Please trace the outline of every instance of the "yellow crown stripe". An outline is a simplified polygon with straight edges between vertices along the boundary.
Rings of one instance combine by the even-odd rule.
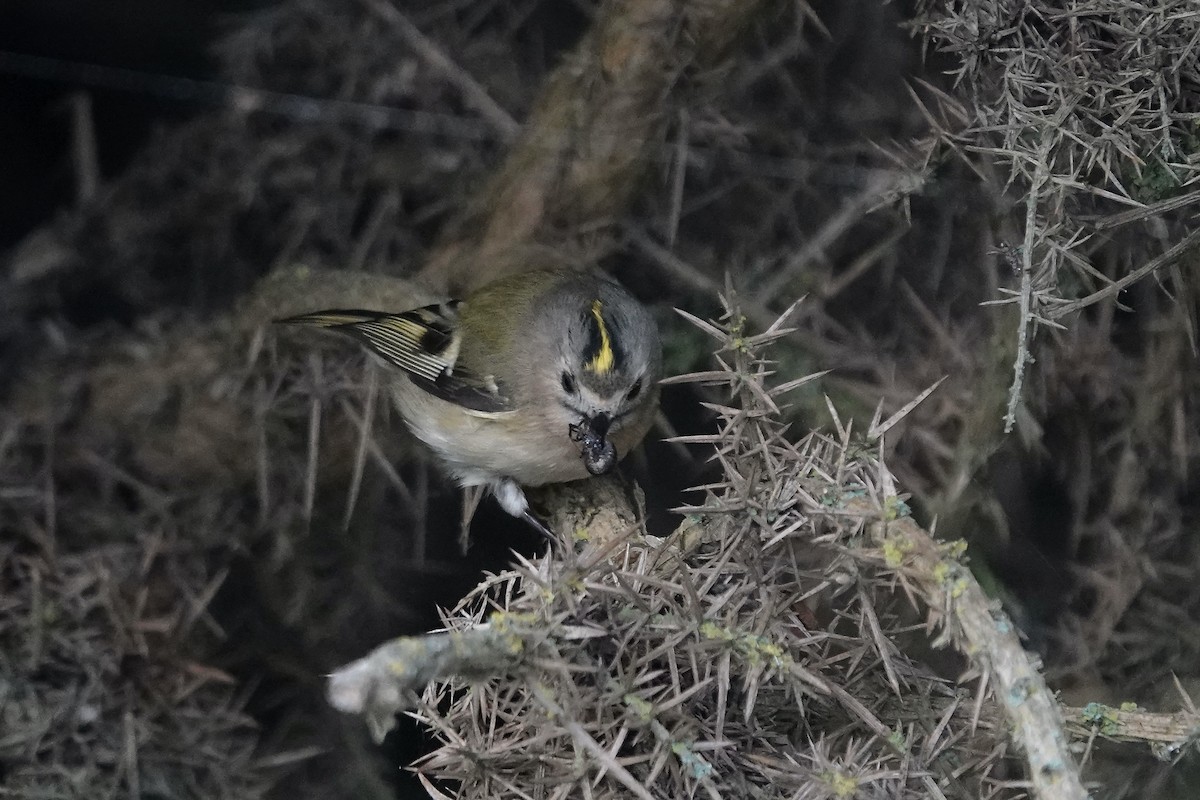
[[[597,323],[600,336],[600,347],[596,355],[586,366],[591,370],[599,374],[605,374],[612,369],[614,362],[614,355],[609,334],[602,315],[602,304],[600,300],[595,300],[591,307],[591,312]]]

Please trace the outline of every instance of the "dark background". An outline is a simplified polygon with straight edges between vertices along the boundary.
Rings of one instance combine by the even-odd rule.
[[[1037,368],[1026,393],[1041,436],[998,437],[998,414],[978,398],[1006,391],[1015,323],[1001,312],[977,306],[1017,280],[993,250],[1022,217],[1020,184],[1006,196],[1005,170],[983,157],[971,166],[944,151],[924,171],[924,186],[900,203],[865,203],[844,228],[836,227],[875,173],[893,165],[882,153],[909,145],[925,126],[906,90],[924,79],[951,93],[953,57],[928,53],[900,26],[912,4],[814,3],[821,22],[777,52],[770,22],[752,36],[731,82],[741,93],[688,99],[695,161],[688,173],[683,214],[673,251],[718,283],[730,272],[751,287],[806,247],[816,253],[773,304],[807,293],[799,348],[785,352],[778,370],[788,376],[834,367],[827,391],[863,424],[883,397],[889,414],[944,374],[953,378],[890,439],[893,460],[922,522],[971,538],[972,561],[1076,700],[1137,701],[1170,710],[1179,705],[1165,674],[1195,665],[1197,452],[1194,416],[1195,357],[1183,332],[1188,287],[1146,280],[1121,298],[1136,314],[1091,308],[1061,334],[1042,331]],[[91,261],[29,285],[10,319],[0,319],[0,372],[36,383],[39,372],[102,385],[88,369],[125,349],[152,352],[179,317],[202,322],[246,291],[290,241],[291,204],[328,202],[299,251],[304,258],[343,259],[393,181],[402,187],[392,228],[366,264],[414,263],[456,205],[502,156],[502,147],[276,117],[202,128],[181,144],[178,129],[224,108],[226,80],[211,53],[214,42],[267,2],[11,2],[0,4],[0,52],[0,87],[0,254],[60,221],[64,239]],[[316,744],[327,750],[281,786],[329,785],[391,784],[421,743],[410,723],[381,758],[356,719],[340,719],[323,706],[321,674],[386,637],[436,625],[435,604],[451,605],[485,568],[502,568],[511,548],[535,553],[539,542],[488,509],[478,523],[506,534],[480,542],[451,569],[418,574],[370,548],[390,547],[405,510],[381,489],[371,506],[382,521],[359,541],[301,543],[285,577],[261,574],[295,530],[281,523],[279,536],[211,546],[211,566],[231,569],[210,610],[230,637],[206,654],[243,683],[236,695],[263,730],[262,752]],[[427,28],[521,120],[547,71],[587,25],[584,3],[496,3],[497,12],[468,23],[470,3]],[[76,178],[71,156],[70,96],[80,90],[90,97],[101,179],[125,191],[112,207],[133,206],[154,231],[161,205],[166,233],[142,254],[107,242],[103,208],[74,215]],[[190,145],[218,164],[223,141],[250,161],[281,140],[283,156],[260,172],[262,191],[233,212],[218,170],[170,171]],[[616,258],[666,320],[675,304],[704,316],[718,312],[712,297],[679,289],[645,254],[627,246]],[[650,506],[665,529],[683,488],[703,477],[656,444],[648,454]],[[1115,276],[1161,251],[1176,233],[1118,231],[1087,254]],[[658,235],[671,202],[672,129],[631,219]],[[422,73],[396,104],[469,116],[454,92]],[[1147,759],[1136,769],[1117,761],[1112,774],[1127,776],[1123,797],[1155,796],[1172,773]],[[674,389],[665,396],[668,415],[680,433],[697,432],[708,424],[691,396]],[[115,505],[141,514],[137,493],[102,488],[98,504],[82,491],[80,519]],[[135,472],[138,431],[90,447]],[[431,514],[438,529],[453,529],[458,501],[433,478]],[[285,618],[307,582],[319,586],[304,612],[342,601],[326,620]],[[794,431],[830,424],[819,390],[798,411]],[[74,464],[55,464],[64,499],[90,476]],[[80,398],[70,397],[57,442],[68,451]],[[371,155],[330,176],[319,171],[346,152]],[[274,88],[306,87],[279,58]],[[40,468],[51,444],[31,435],[28,463]],[[881,241],[885,252],[825,296]],[[139,477],[192,489],[193,475]],[[336,515],[345,485],[322,487]],[[326,70],[299,54],[295,75]],[[450,560],[457,546],[445,538],[431,555]],[[678,353],[695,342],[674,340],[676,364],[695,365]],[[173,193],[200,197],[176,212]],[[40,431],[41,407],[20,424]],[[402,477],[418,482],[420,468],[406,464]],[[160,146],[166,179],[154,172]],[[10,376],[0,398],[17,395]],[[37,471],[15,470],[5,485]],[[45,360],[23,360],[37,346]],[[305,429],[303,403],[293,427]]]
[[[75,91],[85,90],[91,98],[99,164],[105,179],[117,176],[150,138],[154,127],[179,122],[210,107],[218,98],[171,98],[172,78],[214,79],[216,75],[207,47],[229,25],[235,15],[267,6],[266,2],[198,0],[194,2],[119,0],[99,4],[66,0],[13,0],[0,5],[0,84],[0,249],[7,249],[60,207],[74,202],[74,181],[70,159],[70,112],[67,98]],[[21,56],[34,56],[46,60],[36,63]]]

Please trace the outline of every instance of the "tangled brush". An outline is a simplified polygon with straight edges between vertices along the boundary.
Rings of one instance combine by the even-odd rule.
[[[836,439],[816,432],[792,443],[781,419],[785,396],[817,376],[777,382],[766,349],[789,332],[782,317],[762,334],[749,335],[735,305],[727,301],[720,324],[690,319],[719,342],[718,369],[676,378],[723,391],[724,400],[707,404],[720,417],[719,432],[686,440],[713,446],[723,478],[707,486],[676,532],[662,539],[640,535],[637,523],[591,521],[576,528],[574,551],[563,548],[488,579],[446,617],[446,632],[394,642],[334,675],[329,696],[342,709],[365,712],[381,735],[396,709],[409,708],[437,735],[441,745],[415,767],[433,797],[445,797],[437,782],[454,784],[456,797],[615,797],[898,798],[1005,796],[1006,728],[995,704],[987,700],[989,671],[1005,669],[993,656],[975,693],[944,677],[963,663],[936,653],[919,633],[950,621],[938,646],[967,627],[950,607],[969,594],[955,544],[939,546],[931,572],[947,592],[923,623],[913,600],[930,595],[921,584],[922,548],[895,526],[909,513],[885,466],[845,427]],[[876,440],[891,421],[872,426]]]
[[[969,109],[961,106],[947,115],[955,119],[938,133],[961,151],[980,154],[1008,170],[1007,183],[1024,196],[1023,232],[1009,231],[1014,240],[999,248],[1021,278],[1021,286],[996,303],[1017,303],[1020,315],[1014,377],[1006,417],[1006,430],[1013,427],[1034,334],[1039,328],[1060,329],[1082,309],[1118,295],[1144,277],[1158,272],[1188,308],[1189,279],[1180,267],[1200,243],[1188,207],[1196,201],[1200,64],[1200,23],[1187,0],[1168,0],[1146,6],[1109,0],[1089,0],[1066,7],[1050,2],[947,3],[923,1],[914,26],[934,48],[955,58],[954,76],[969,97]],[[1115,235],[1129,236],[1138,234],[1128,248],[1142,264],[1135,267],[1124,252],[1117,257],[1117,274],[1106,274],[1104,248]],[[1195,311],[1189,308],[1187,325],[1195,331]],[[1136,223],[1149,223],[1141,233]]]

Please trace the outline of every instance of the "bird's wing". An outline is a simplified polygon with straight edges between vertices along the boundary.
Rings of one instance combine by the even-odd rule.
[[[356,310],[328,310],[277,320],[278,323],[309,325],[338,331],[359,340],[372,352],[407,373],[415,385],[435,396],[473,411],[489,413],[511,411],[513,406],[503,387],[490,375],[479,374],[457,363],[461,340],[461,330],[458,324],[458,302],[452,301],[397,313],[386,313]]]

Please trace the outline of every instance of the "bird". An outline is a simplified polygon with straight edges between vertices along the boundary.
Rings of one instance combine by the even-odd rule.
[[[318,327],[353,337],[385,364],[392,401],[411,432],[431,450],[444,469],[461,487],[486,487],[506,513],[525,520],[553,541],[553,533],[531,512],[524,489],[606,474],[645,437],[657,412],[662,364],[661,339],[652,313],[613,278],[596,271],[547,267],[492,280],[466,296],[400,311],[324,310],[275,320],[280,323]]]

